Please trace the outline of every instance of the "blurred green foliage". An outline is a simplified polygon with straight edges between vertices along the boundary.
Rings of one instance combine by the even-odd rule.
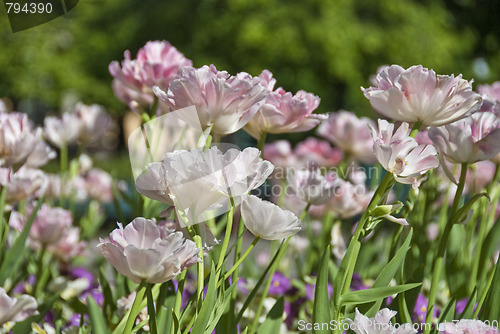
[[[23,99],[34,108],[56,110],[67,93],[72,93],[87,103],[100,103],[119,113],[127,108],[113,97],[110,85],[112,79],[107,70],[110,61],[123,59],[123,50],[130,49],[133,55],[147,40],[164,39],[170,41],[198,66],[211,63],[232,73],[246,71],[257,76],[264,67],[270,69],[278,80],[278,84],[291,91],[304,89],[320,96],[323,100],[318,111],[323,112],[344,108],[362,114],[371,114],[369,104],[360,91],[360,87],[369,85],[369,76],[374,73],[379,65],[396,63],[406,67],[416,64],[421,64],[443,74],[462,73],[469,79],[474,76],[474,58],[484,57],[490,69],[481,79],[488,81],[500,79],[500,45],[497,40],[500,8],[496,0],[487,1],[337,0],[207,0],[203,1],[187,0],[160,1],[156,0],[80,0],[79,4],[67,15],[40,26],[13,34],[5,14],[0,23],[0,95],[12,98],[19,109],[23,109]]]

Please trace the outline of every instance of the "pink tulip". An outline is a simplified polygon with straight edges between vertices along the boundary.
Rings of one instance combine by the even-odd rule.
[[[319,135],[328,140],[344,151],[348,156],[365,163],[372,163],[376,161],[373,151],[373,140],[368,128],[369,124],[374,126],[374,122],[370,119],[364,117],[358,118],[354,113],[342,110],[330,114],[328,120],[323,122],[319,127],[317,131]]]
[[[484,189],[492,182],[496,169],[496,165],[490,161],[486,160],[484,161],[480,161],[470,166],[466,175],[464,192],[473,194],[481,192]]]
[[[409,136],[410,131],[408,123],[403,122],[394,133],[394,125],[384,120],[378,119],[378,131],[371,126],[370,127],[373,136],[374,144],[373,148],[377,159],[386,170],[394,175],[395,179],[399,182],[407,184],[411,184],[415,188],[419,186],[423,174],[432,168],[436,168],[439,164],[436,149],[431,145],[419,145],[415,139]]]
[[[14,112],[10,113],[0,112],[0,166],[4,165],[23,164],[28,158],[33,151],[41,142],[41,134],[33,129],[33,127],[26,114]]]
[[[343,156],[341,151],[332,147],[328,142],[312,137],[310,137],[305,140],[297,144],[293,151],[290,142],[283,140],[279,140],[269,144],[266,144],[264,148],[264,158],[272,162],[276,167],[285,168],[298,168],[333,167],[338,165],[342,161]]]
[[[317,169],[312,170],[304,169],[291,169],[287,174],[287,181],[292,193],[296,195],[308,204],[318,205],[326,203],[335,195],[336,185],[336,180],[334,176],[330,174],[325,176],[321,175],[321,170]]]
[[[478,85],[477,90],[481,95],[483,99],[483,105],[480,110],[485,110],[490,111],[494,113],[498,116],[500,116],[500,80],[490,85]]]
[[[56,158],[57,156],[56,152],[44,141],[41,138],[42,133],[42,129],[37,129],[37,134],[39,138],[30,154],[28,156],[25,163],[25,167],[31,167],[38,168],[43,166],[47,164],[51,160]]]
[[[70,227],[65,229],[65,232],[59,240],[59,241],[48,246],[48,251],[55,255],[60,259],[65,262],[70,262],[73,258],[78,256],[83,255],[85,248],[86,250],[87,242],[80,240],[80,232],[79,228],[75,227]]]
[[[86,105],[82,103],[78,103],[75,107],[75,111],[74,112],[78,117],[81,124],[81,130],[79,135],[79,140],[85,144],[92,144],[96,142],[101,139],[105,132],[111,125],[111,119],[102,106],[96,104],[90,105]]]
[[[245,225],[250,232],[256,236],[260,237],[267,240],[277,240],[289,237],[299,232],[300,230],[300,220],[290,211],[284,210],[272,203],[261,199],[252,195],[242,202],[241,209],[241,214]]]
[[[203,130],[212,127],[212,133],[222,135],[233,133],[245,126],[263,104],[267,93],[264,87],[260,85],[260,79],[253,77],[246,73],[239,73],[235,76],[230,76],[226,71],[218,71],[213,64],[199,68],[187,67],[181,68],[178,75],[172,80],[167,91],[163,90],[159,86],[155,86],[154,91],[160,100],[166,103],[173,111],[195,105]]]
[[[470,115],[479,109],[481,105],[481,97],[472,91],[472,83],[462,79],[461,75],[456,76],[438,75],[433,71],[418,65],[405,69],[397,65],[392,65],[381,69],[374,80],[374,86],[362,90],[374,109],[381,114],[394,120],[412,123],[421,122],[423,126],[440,126],[454,122]]]
[[[249,192],[263,184],[273,170],[272,164],[268,161],[261,161],[258,150],[254,148],[247,148],[242,151],[230,149],[224,154],[216,146],[204,151],[200,149],[193,149],[189,151],[180,150],[165,154],[162,163],[150,163],[146,172],[139,177],[136,182],[136,189],[145,196],[169,204],[174,204],[178,214],[184,223],[190,225],[198,223],[227,211],[230,197],[237,204],[247,197]]]
[[[264,159],[268,160],[277,167],[281,168],[296,167],[298,163],[297,158],[294,154],[291,144],[288,140],[278,140],[264,146]]]
[[[82,128],[82,123],[77,115],[73,113],[65,112],[61,118],[51,116],[44,118],[44,131],[46,139],[56,146],[60,148],[76,143],[76,142],[80,135]]]
[[[38,314],[37,309],[38,305],[36,300],[32,296],[26,295],[22,295],[16,298],[9,297],[4,289],[0,287],[0,326],[6,323],[11,321],[16,322],[22,321],[31,316]]]
[[[490,112],[480,112],[460,121],[440,127],[430,128],[429,132],[429,136],[440,153],[450,161],[454,163],[466,163],[470,164],[475,162],[492,158],[500,152],[500,121],[496,115]]]
[[[40,170],[27,168],[23,166],[19,170],[14,173],[9,169],[1,168],[2,172],[2,176],[0,179],[0,183],[7,188],[6,193],[6,200],[9,202],[15,202],[23,200],[28,200],[32,198],[36,198],[44,194],[48,186],[48,179],[45,173]]]
[[[367,208],[372,195],[372,193],[368,190],[364,184],[356,184],[356,185],[338,178],[336,181],[336,192],[330,201],[325,204],[325,207],[332,212],[337,217],[344,219],[351,218],[363,212]]]
[[[109,66],[109,71],[114,78],[113,87],[116,96],[134,110],[142,107],[146,107],[152,105],[154,101],[154,94],[152,90],[153,86],[159,86],[162,90],[167,90],[169,84],[172,79],[178,72],[181,67],[187,66],[191,66],[192,62],[188,59],[167,41],[148,41],[145,46],[138,51],[137,55],[137,59],[131,60],[130,50],[125,51],[124,58],[121,65],[116,61],[111,62]]]
[[[155,221],[139,217],[135,219],[124,228],[119,223],[117,229],[111,232],[108,240],[101,239],[101,243],[97,246],[105,257],[115,268],[120,273],[126,276],[136,283],[143,281],[150,283],[162,283],[170,280],[200,260],[198,255],[200,251],[192,240],[185,240],[181,232],[170,233],[165,229],[157,226]]]
[[[154,162],[149,164],[146,168],[145,172],[138,177],[135,184],[136,190],[141,194],[152,199],[165,203],[169,205],[174,205],[170,196],[170,191],[168,187],[168,183],[166,177],[166,170],[164,165],[160,162]]]
[[[274,83],[266,85],[264,80],[264,84],[268,89],[269,94],[266,99],[264,104],[243,129],[255,138],[259,139],[263,133],[271,133],[275,134],[282,133],[302,132],[310,130],[319,124],[321,120],[327,119],[326,115],[311,114],[319,105],[320,101],[319,97],[301,90],[294,95],[280,87],[274,91],[270,90],[274,87]],[[262,77],[266,77],[263,71]]]
[[[499,334],[500,332],[497,328],[493,326],[478,320],[462,319],[458,321],[440,323],[438,326],[438,333],[447,334],[465,334],[463,333],[472,334]]]
[[[355,319],[353,320],[347,319],[350,325],[349,327],[357,334],[380,334],[384,333],[399,334],[416,334],[417,330],[413,328],[412,324],[404,324],[397,326],[393,326],[391,320],[398,312],[385,308],[377,312],[374,318],[370,318],[360,313],[356,307]]]
[[[305,140],[297,144],[294,150],[294,152],[298,160],[302,162],[301,166],[304,165],[310,167],[332,167],[337,165],[343,160],[343,155],[341,151],[332,147],[328,142],[312,137],[310,137]]]
[[[39,209],[31,227],[29,234],[29,237],[33,247],[37,249],[38,248],[58,243],[65,234],[68,228],[71,227],[73,219],[70,212],[61,208],[52,208],[45,204],[42,204]],[[32,205],[31,207],[27,208],[26,213],[24,216],[17,212],[12,213],[8,224],[13,228],[19,231],[23,230],[27,220],[33,209]]]
[[[110,174],[100,169],[92,168],[86,174],[84,178],[86,187],[86,192],[88,196],[99,201],[103,203],[109,203],[113,201],[113,180]]]

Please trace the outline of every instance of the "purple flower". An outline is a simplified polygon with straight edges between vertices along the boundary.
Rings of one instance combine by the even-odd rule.
[[[88,281],[90,287],[91,286],[95,286],[95,280],[94,275],[85,268],[83,267],[74,267],[76,268],[72,268],[70,272],[71,276],[73,279],[84,278]]]
[[[353,273],[353,277],[351,283],[351,290],[355,291],[369,289],[370,287],[364,284],[362,279],[357,273]]]
[[[307,284],[306,283],[305,288],[306,296],[308,300],[314,300],[315,289],[315,285]],[[331,297],[333,293],[333,286],[330,284],[328,284],[328,293],[329,297]]]
[[[72,326],[79,327],[81,326],[82,315],[80,314],[73,314],[70,319],[68,326],[68,327]],[[90,320],[89,316],[85,314],[84,316],[83,314],[83,323],[85,324],[89,324]]]
[[[102,306],[104,302],[104,296],[101,290],[97,288],[92,288],[94,289],[90,289],[83,292],[80,298],[83,302],[84,301],[88,298],[86,297],[90,297],[100,306]]]
[[[275,272],[271,281],[271,284],[269,288],[269,294],[272,295],[283,295],[290,289],[291,285],[291,283],[289,279],[284,275],[280,272]]]
[[[413,314],[413,320],[422,323],[426,322],[425,321],[427,312],[428,304],[428,300],[421,294],[419,294],[417,298]],[[438,309],[434,308],[432,317],[435,318],[437,315],[437,310]]]
[[[469,301],[468,297],[463,299],[459,300],[456,302],[456,306],[455,308],[456,312],[458,315],[462,314],[466,307]],[[476,310],[477,304],[477,302],[474,307],[474,311]]]

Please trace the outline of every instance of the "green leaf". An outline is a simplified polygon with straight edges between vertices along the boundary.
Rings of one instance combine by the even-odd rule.
[[[280,333],[283,320],[284,302],[284,298],[282,295],[276,302],[268,314],[265,320],[258,330],[258,334],[273,334]]]
[[[328,323],[331,319],[330,307],[328,291],[328,270],[330,255],[330,246],[327,246],[322,258],[320,266],[316,283],[312,318],[314,323]],[[324,330],[316,330],[312,333],[328,333],[328,331]]]
[[[445,306],[442,311],[439,317],[438,323],[449,322],[453,321],[455,319],[454,316],[456,305],[456,300],[455,298],[451,298]]]
[[[14,242],[11,248],[6,255],[3,262],[0,267],[0,286],[3,286],[7,278],[10,277],[11,273],[16,271],[22,260],[25,248],[25,244],[30,230],[39,208],[43,202],[43,196],[38,200],[36,205],[25,225],[24,229]]]
[[[88,296],[87,299],[87,303],[89,311],[89,314],[92,325],[93,332],[98,333],[109,333],[109,328],[103,316],[102,310],[100,308],[97,304],[92,297]]]
[[[164,332],[170,334],[172,322],[172,318],[171,314],[174,306],[175,300],[175,290],[172,281],[162,283],[160,290],[158,298],[156,302],[157,306],[157,318],[158,328],[164,330]]]
[[[346,284],[346,281],[349,281],[353,278],[347,279],[348,274],[350,271],[349,267],[354,266],[351,264],[353,258],[357,258],[361,245],[359,241],[355,240],[351,240],[351,241],[344,257],[339,267],[337,275],[334,282],[333,289],[333,296],[334,306],[336,310],[340,310],[340,300]]]
[[[114,300],[112,292],[107,279],[104,276],[102,268],[99,271],[99,282],[102,289],[104,299],[103,306],[103,312],[108,319],[112,319],[111,318],[116,310],[116,303]]]
[[[355,291],[346,293],[341,296],[341,305],[350,304],[362,304],[375,301],[382,298],[386,298],[394,294],[397,294],[409,290],[413,289],[421,285],[421,283],[413,283],[409,284],[399,285],[394,287],[374,288],[363,290]]]
[[[174,333],[178,333],[179,331],[180,326],[179,324],[179,320],[178,320],[176,315],[172,309],[172,322],[174,326]],[[167,331],[166,334],[169,334]]]
[[[245,311],[250,304],[257,293],[259,289],[263,283],[268,273],[273,266],[276,261],[279,254],[279,249],[278,249],[270,262],[262,274],[254,287],[248,296],[243,305],[236,318],[235,323],[239,323]],[[281,242],[280,248],[284,246],[284,241]]]
[[[477,287],[475,287],[473,292],[464,310],[461,314],[459,318],[460,319],[471,319],[473,316],[474,308],[476,304],[477,296]]]
[[[481,309],[479,318],[484,321],[487,320],[491,321],[495,320],[500,321],[500,302],[499,304],[500,296],[500,261],[497,261],[495,269],[495,273],[489,290],[487,295],[486,300]]]
[[[399,249],[391,260],[390,260],[377,277],[371,288],[387,287],[395,276],[399,267],[403,264],[406,257],[407,252],[408,252],[413,233],[413,229],[411,229],[406,239],[403,244]],[[380,310],[383,298],[376,301],[373,306],[364,314],[369,317],[374,317],[376,313]]]
[[[451,218],[451,220],[455,223],[459,223],[466,217],[468,213],[471,209],[474,203],[478,200],[483,197],[485,197],[489,200],[491,199],[490,198],[486,192],[478,194],[475,195],[457,211]]]
[[[499,223],[493,225],[490,231],[487,235],[483,244],[480,257],[479,268],[485,268],[488,261],[493,255],[495,251],[500,243],[500,224]],[[478,282],[481,283],[483,282]]]
[[[218,299],[212,316],[209,324],[205,332],[207,334],[211,334],[216,326],[219,324],[219,321],[226,310],[228,306],[231,299],[230,297],[231,293],[238,284],[232,284],[223,294],[221,293]]]
[[[215,269],[214,263],[212,262],[211,274],[209,279],[207,292],[201,308],[197,318],[193,325],[192,333],[204,333],[206,329],[210,319],[210,317],[214,309],[217,296],[216,285],[218,279],[218,275]]]

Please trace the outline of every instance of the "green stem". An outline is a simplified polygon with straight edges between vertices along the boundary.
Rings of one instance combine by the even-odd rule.
[[[484,214],[481,218],[479,225],[478,234],[475,248],[474,259],[472,265],[472,269],[470,277],[468,289],[469,293],[471,293],[476,285],[477,279],[479,276],[478,274],[481,255],[482,246],[487,233],[488,221],[488,214]],[[470,222],[474,225],[474,220]]]
[[[174,304],[174,313],[176,316],[178,320],[179,318],[181,305],[182,303],[182,297],[187,271],[188,270],[184,270],[180,275],[177,287],[177,289]]]
[[[221,270],[229,243],[231,235],[234,213],[234,207],[232,206],[230,210],[227,214],[227,221],[225,234],[221,250],[219,256],[217,267],[217,271]]]
[[[1,262],[4,248],[3,240],[4,238],[3,230],[4,232],[4,213],[5,203],[7,188],[6,186],[3,186],[0,195],[0,260]]]
[[[415,138],[417,133],[418,133],[418,132],[422,125],[422,121],[418,121],[413,125],[412,129],[410,133],[410,137]]]
[[[436,299],[439,281],[443,265],[444,257],[449,237],[454,224],[454,220],[449,219],[446,224],[444,231],[440,239],[436,256],[435,256],[433,265],[431,287],[429,295],[428,306],[425,323],[431,323]],[[462,163],[459,183],[455,195],[451,211],[448,217],[452,218],[458,210],[458,208],[465,184],[465,180],[467,172],[467,163]],[[424,334],[429,334],[431,329],[426,326]]]
[[[159,100],[157,96],[155,94],[153,104],[151,106],[149,113],[150,119],[155,117],[156,116],[156,112],[158,108],[159,102]]]
[[[204,146],[203,151],[205,151],[209,149],[212,142],[212,137],[213,139],[212,135],[209,134],[207,138],[206,142]]]
[[[269,271],[268,278],[257,309],[255,313],[254,319],[248,331],[248,334],[253,334],[257,326],[263,307],[264,300],[266,299],[274,274],[277,268],[281,258],[286,250],[291,237],[286,239],[286,240],[279,249],[277,254],[276,261],[272,265]]]
[[[131,334],[137,317],[141,310],[141,304],[144,298],[144,297],[146,290],[146,284],[148,283],[143,282],[142,281],[137,290],[136,295],[127,320],[123,334]]]
[[[42,248],[40,252],[40,255],[37,262],[37,271],[36,280],[34,288],[34,296],[39,297],[40,291],[42,287],[42,279],[44,268],[44,264],[43,264],[46,252],[46,247],[42,245]]]
[[[382,181],[376,190],[367,208],[363,214],[357,226],[354,234],[350,241],[349,248],[353,243],[353,245],[358,242],[370,215],[370,211],[374,209],[380,202],[385,195],[387,191],[392,185],[394,179],[392,173],[387,172],[384,177]],[[346,270],[346,276],[342,278],[343,286],[349,288],[352,280],[352,275],[350,278]],[[353,258],[348,259],[344,258],[343,261],[345,260],[350,262],[353,261],[354,263],[354,267],[357,260],[357,251]]]
[[[68,147],[64,144],[60,149],[60,164],[61,186],[61,190],[60,188],[61,196],[60,200],[63,204],[61,205],[66,205],[65,202],[66,198],[65,194],[66,190],[65,187],[67,186],[67,182],[69,179],[68,175],[65,174],[68,170]]]
[[[68,169],[68,148],[66,145],[62,145],[64,146],[60,147],[60,170],[61,174],[65,174]]]
[[[266,141],[267,133],[265,132],[263,132],[260,137],[258,141],[257,147],[261,153],[261,157],[263,157],[264,153],[264,146]]]
[[[200,250],[199,255],[202,261],[197,263],[197,315],[200,310],[202,305],[203,299],[204,277],[204,266],[203,247],[201,238],[199,234],[194,235],[194,240],[197,246]]]
[[[306,216],[311,206],[311,203],[308,203],[304,210],[301,214],[299,220],[301,220],[302,221]]]
[[[242,244],[244,229],[245,227],[241,216],[238,225],[238,235],[237,233],[238,238],[236,242],[234,256],[233,268],[234,268],[232,275],[232,284],[236,284],[239,277],[239,265],[236,265],[240,259]],[[235,311],[236,305],[237,289],[236,288],[231,292],[230,309]],[[231,329],[234,319],[234,312],[230,312],[229,315],[229,320],[228,322]]]
[[[156,317],[156,313],[152,291],[152,284],[148,283],[146,287],[147,301],[147,306],[148,310],[149,320],[150,333],[153,334],[158,334]]]
[[[222,281],[224,281],[229,278],[229,277],[239,266],[248,255],[255,246],[260,239],[260,237],[255,237],[255,238],[252,243],[247,249],[241,256],[238,260],[238,261],[234,263],[234,264],[226,273],[223,277]]]
[[[486,223],[483,225],[486,225],[486,229],[491,228],[492,224],[494,224],[495,217],[497,208],[500,200],[500,190],[498,184],[500,177],[500,166],[497,167],[493,181],[488,188],[488,193],[491,197],[491,201],[490,210],[487,215]],[[481,282],[483,281],[486,274],[486,270],[478,270],[478,281]],[[478,264],[478,268],[485,268],[484,261],[486,257],[481,261],[481,256]],[[478,248],[481,253],[482,249]]]

